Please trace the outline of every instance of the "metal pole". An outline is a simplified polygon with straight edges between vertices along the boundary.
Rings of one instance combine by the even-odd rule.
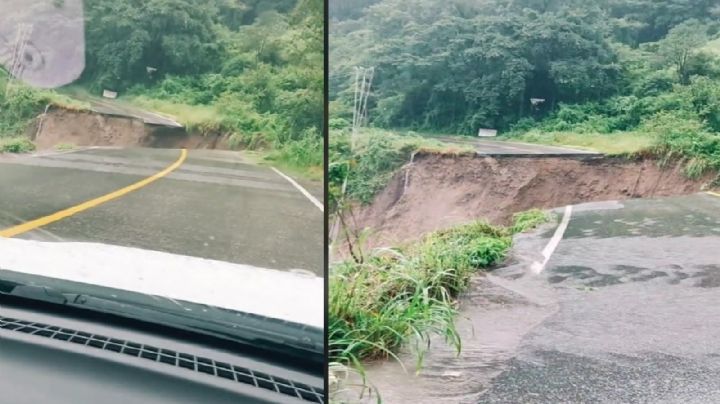
[[[363,125],[366,124],[368,119],[367,104],[369,97],[372,83],[374,76],[374,67],[368,68],[369,74],[367,80],[367,87],[364,93],[364,99],[362,109],[362,113],[361,117]]]
[[[361,67],[355,66],[355,81],[354,94],[353,117],[351,137],[351,150],[355,149],[354,148],[354,141],[358,123],[358,107],[360,98],[359,85]]]

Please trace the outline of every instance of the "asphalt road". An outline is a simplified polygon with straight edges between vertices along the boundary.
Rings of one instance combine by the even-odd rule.
[[[443,142],[464,145],[468,145],[474,147],[479,155],[496,156],[505,156],[507,155],[519,157],[524,156],[530,157],[535,156],[551,157],[555,156],[562,157],[571,157],[575,156],[582,157],[600,155],[595,152],[586,150],[564,147],[525,143],[500,140],[490,138],[486,138],[459,136],[445,136],[437,138]]]
[[[563,210],[558,210],[558,220],[537,232],[518,236],[511,263],[485,277],[478,277],[463,300],[457,327],[464,340],[460,357],[439,338],[434,340],[420,376],[413,375],[412,355],[403,355],[408,373],[392,362],[370,365],[368,375],[380,390],[385,402],[408,403],[720,403],[720,292],[720,197],[704,193],[685,197],[586,204],[573,207],[567,229],[544,267],[532,266],[546,257],[541,253],[556,232]]]
[[[82,241],[141,248],[281,270],[302,269],[323,276],[323,212],[288,181],[269,168],[256,165],[246,160],[239,153],[207,150],[191,150],[186,161],[174,172],[142,188],[101,205],[23,234],[16,237],[44,241]],[[0,155],[0,230],[60,211],[117,190],[156,174],[178,160],[180,150],[146,149],[104,149],[96,148],[63,153],[17,157]],[[309,188],[311,194],[321,194],[321,190]]]
[[[138,119],[149,125],[158,125],[162,126],[179,128],[183,126],[171,117],[164,116],[144,110],[132,106],[108,99],[103,99],[98,97],[80,96],[75,96],[88,102],[92,111],[106,115],[112,115],[124,117],[128,117]]]

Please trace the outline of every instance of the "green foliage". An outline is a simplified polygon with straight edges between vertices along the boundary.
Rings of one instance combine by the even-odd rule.
[[[409,161],[411,153],[416,147],[411,143],[396,144],[398,138],[384,133],[373,132],[369,133],[363,142],[353,153],[350,148],[350,135],[334,131],[330,141],[329,160],[330,199],[335,207],[339,201],[342,185],[347,177],[346,193],[349,197],[364,203],[369,203],[377,192],[383,188],[397,169]]]
[[[218,11],[206,1],[196,0],[93,0],[86,2],[85,10],[87,31],[86,37],[87,61],[84,76],[98,88],[107,88],[115,90],[123,90],[134,84],[151,82],[154,76],[195,74],[208,71],[218,62],[221,50],[218,32],[214,29]],[[148,74],[147,67],[157,69],[156,73]]]
[[[0,138],[0,153],[26,153],[35,150],[35,145],[28,139],[24,137],[17,137],[13,138]]]
[[[354,163],[351,167],[355,173],[349,178],[347,190],[348,194],[357,199],[365,203],[369,203],[375,194],[384,187],[396,169],[409,162],[411,151],[411,147],[400,149],[393,147],[392,142],[388,139],[379,135],[373,135],[368,140],[367,146],[363,148],[361,152],[356,153]]]
[[[334,7],[336,23],[331,25],[330,92],[332,117],[349,119],[353,98],[353,66],[375,66],[377,73],[369,103],[369,115],[373,126],[473,134],[481,127],[497,128],[508,137],[537,142],[581,146],[615,154],[625,154],[649,150],[686,161],[688,175],[715,168],[714,139],[720,128],[720,54],[718,42],[720,8],[713,0],[602,0],[590,2],[571,0],[490,0],[482,2],[419,0],[345,0]],[[374,178],[362,174],[363,196],[366,200],[387,177]],[[358,174],[350,165],[349,183]],[[544,99],[542,103],[531,105],[530,98]]]
[[[96,94],[103,89],[119,90],[121,97],[133,104],[174,116],[190,130],[200,134],[228,134],[231,146],[259,149],[271,149],[270,157],[280,164],[302,170],[319,171],[322,164],[323,100],[323,0],[234,1],[230,0],[90,0],[85,3],[86,25],[86,68],[76,88]],[[0,98],[0,136],[18,135],[49,103],[75,109],[87,107],[55,93],[21,87],[9,99]],[[4,90],[4,78],[0,77],[0,89]]]
[[[658,135],[652,151],[666,160],[686,160],[685,173],[692,178],[697,178],[711,170],[720,171],[720,134],[707,132],[701,123],[684,115],[675,113],[664,113],[657,116],[652,122],[646,125],[656,131]]]
[[[550,221],[550,215],[545,211],[537,209],[527,211],[518,213],[513,216],[513,224],[511,228],[513,233],[520,233],[528,231],[535,228],[540,225]]]
[[[414,152],[425,151],[441,154],[463,154],[471,149],[449,145],[427,137],[422,137],[412,132],[401,133],[375,129],[365,129],[357,135],[355,149],[351,150],[350,134],[348,130],[333,130],[330,135],[329,148],[329,165],[328,169],[329,183],[328,188],[331,211],[335,211],[340,201],[342,192],[342,187],[347,177],[346,196],[352,200],[367,203],[371,202],[375,195],[384,188],[399,168],[410,162],[411,157]]]
[[[466,289],[473,274],[493,267],[504,259],[512,243],[512,234],[532,228],[548,220],[547,215],[539,210],[517,214],[512,228],[495,227],[483,222],[477,222],[433,233],[404,249],[379,249],[362,263],[344,262],[335,265],[331,268],[329,302],[330,327],[329,332],[331,362],[360,366],[361,359],[393,356],[401,346],[412,342],[418,356],[418,367],[422,364],[423,353],[427,348],[432,335],[443,335],[460,353],[461,343],[454,325],[457,296]]]
[[[16,84],[9,93],[7,97],[4,91],[0,91],[0,138],[4,137],[21,135],[27,127],[32,119],[41,113],[44,108],[50,101],[46,94],[35,90],[26,86]],[[5,84],[0,77],[0,90],[4,90]]]
[[[638,153],[648,149],[654,144],[655,140],[653,134],[635,131],[631,132],[601,133],[580,133],[571,131],[559,132],[548,132],[535,129],[513,134],[511,139],[532,143],[547,144],[562,146],[570,146],[578,148],[592,150],[610,155],[626,155]]]
[[[329,118],[328,126],[330,130],[346,129],[350,127],[351,123],[346,119],[342,118],[331,118],[330,120]]]
[[[229,135],[231,146],[255,149],[273,149],[272,158],[294,167],[303,164],[313,164],[316,170],[321,164],[323,121],[323,0],[281,0],[270,2],[251,0],[240,2],[225,0],[148,0],[94,0],[87,5],[87,67],[82,78],[84,85],[96,92],[103,88],[119,90],[130,102],[174,116],[191,130],[204,134],[217,133]],[[298,150],[302,147],[315,147],[315,150]]]
[[[300,139],[290,141],[285,143],[271,155],[271,158],[282,162],[286,165],[296,169],[302,169],[310,167],[314,167],[321,168],[324,162],[324,158],[322,137],[317,134],[315,128],[308,128]]]
[[[720,132],[720,82],[717,80],[712,80],[706,77],[698,77],[693,82],[689,90],[690,100],[695,111],[698,115],[706,124],[711,131]]]
[[[702,25],[698,20],[692,19],[683,22],[670,30],[668,34],[659,44],[658,50],[665,63],[673,66],[678,77],[679,83],[686,84],[689,82],[689,71],[688,66],[695,50],[707,42],[707,28]]]
[[[376,125],[387,127],[403,127],[473,133],[480,127],[505,128],[517,119],[531,114],[530,98],[544,98],[549,106],[561,101],[574,102],[605,96],[615,91],[620,72],[616,55],[605,35],[607,27],[602,24],[601,14],[593,7],[570,10],[561,8],[541,13],[513,2],[508,4],[500,0],[483,2],[474,6],[458,0],[446,3],[429,0],[384,0],[368,8],[358,24],[353,21],[338,24],[331,49],[331,98],[352,104],[352,66],[374,64],[378,71],[370,115]]]
[[[0,138],[13,138],[12,146],[4,146],[13,150],[27,151],[28,145],[15,139],[25,133],[34,119],[38,117],[47,106],[56,106],[73,110],[82,110],[87,108],[86,104],[69,98],[51,90],[43,90],[35,89],[17,81],[9,83],[7,73],[0,68]]]

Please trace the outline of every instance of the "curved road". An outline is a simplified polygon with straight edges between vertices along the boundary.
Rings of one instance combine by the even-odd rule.
[[[256,165],[244,159],[240,153],[209,150],[190,150],[187,158],[179,168],[163,178],[111,201],[17,236],[21,238],[42,241],[81,241],[142,248],[279,270],[300,269],[311,271],[321,277],[324,273],[323,254],[323,212],[285,178],[269,168]],[[62,153],[50,153],[31,156],[0,156],[0,231],[68,208],[121,189],[158,173],[179,159],[180,150],[91,148]],[[308,188],[309,194],[322,195],[320,185]]]

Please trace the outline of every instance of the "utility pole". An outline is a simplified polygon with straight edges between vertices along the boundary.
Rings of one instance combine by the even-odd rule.
[[[27,46],[32,34],[33,28],[32,24],[21,24],[18,26],[16,38],[12,51],[9,69],[9,74],[10,74],[6,88],[6,98],[8,97],[12,86],[11,85],[14,79],[21,79],[25,68],[25,57]]]
[[[360,128],[367,123],[368,117],[367,105],[372,83],[374,76],[374,67],[365,68],[360,66],[355,66],[355,73],[354,101],[353,110],[353,116],[351,138],[351,151],[354,151],[357,136]],[[341,225],[339,216],[343,213],[339,211],[333,225],[330,230],[329,241],[329,251],[331,255],[339,233]],[[341,199],[344,201],[348,178],[346,174],[341,191]]]
[[[354,104],[352,128],[351,141],[351,148],[354,150],[356,138],[360,128],[367,123],[368,117],[367,105],[369,96],[371,91],[372,82],[374,77],[374,67],[365,68],[358,65],[355,69],[355,81]]]

